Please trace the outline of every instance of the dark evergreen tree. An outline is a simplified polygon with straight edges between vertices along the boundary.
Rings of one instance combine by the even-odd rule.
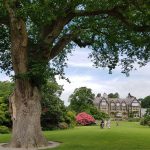
[[[146,96],[145,98],[141,100],[141,104],[142,108],[150,108],[150,96]]]

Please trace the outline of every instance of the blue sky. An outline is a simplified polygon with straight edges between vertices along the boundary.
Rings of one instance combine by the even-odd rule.
[[[142,98],[148,95],[150,95],[150,79],[149,81],[150,73],[150,64],[148,64],[144,67],[140,68],[137,70],[131,72],[129,77],[126,77],[123,73],[122,75],[120,67],[117,67],[113,72],[113,74],[108,74],[108,70],[107,69],[99,68],[95,68],[92,66],[92,62],[88,59],[88,55],[90,52],[90,50],[86,48],[84,49],[76,48],[75,52],[74,50],[72,56],[69,56],[68,66],[69,67],[65,69],[66,77],[70,78],[71,84],[64,80],[60,80],[57,76],[57,80],[60,85],[64,85],[64,91],[62,94],[61,99],[64,100],[66,106],[67,105],[69,104],[68,99],[69,95],[73,93],[74,89],[80,87],[85,86],[92,89],[93,93],[98,94],[96,93],[101,93],[102,95],[105,91],[105,93],[118,92],[120,95],[120,97],[125,98],[129,92],[138,98]],[[3,72],[0,75],[0,80],[5,81],[5,80],[9,80],[9,77],[5,76]]]

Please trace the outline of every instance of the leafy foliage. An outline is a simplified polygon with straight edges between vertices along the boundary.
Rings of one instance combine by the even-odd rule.
[[[89,88],[84,87],[80,87],[80,88],[75,89],[73,93],[73,94],[70,95],[69,99],[70,103],[69,108],[77,113],[77,114],[81,112],[85,112],[91,115],[96,119],[98,120],[106,118],[108,118],[110,117],[106,114],[100,111],[93,105],[93,101],[95,96],[92,92],[93,91]]]
[[[10,132],[8,127],[4,126],[0,126],[0,134],[6,134]]]
[[[130,70],[134,68],[133,63],[136,62],[141,66],[142,66],[149,62],[150,58],[150,20],[149,22],[150,15],[149,11],[150,9],[149,0],[130,1],[128,0],[110,0],[112,1],[100,0],[95,1],[93,0],[43,0],[19,0],[21,1],[13,0],[0,0],[0,32],[2,35],[0,38],[0,57],[0,68],[9,73],[13,65],[14,75],[19,83],[28,82],[33,86],[40,87],[48,80],[47,68],[49,68],[49,62],[55,61],[51,67],[52,74],[58,74],[63,75],[63,67],[66,66],[65,62],[68,54],[75,46],[84,47],[89,47],[92,51],[89,57],[90,57],[96,67],[108,67],[110,72],[118,65],[122,66],[122,72],[128,75]],[[56,109],[63,108],[63,106],[57,97],[55,102],[61,106]],[[78,110],[85,109],[84,106],[88,106],[83,104],[83,107]],[[87,104],[92,102],[87,99]],[[62,116],[61,110],[60,112],[60,116]],[[24,143],[25,145],[29,145],[28,143]]]
[[[144,118],[142,118],[141,123],[142,125],[146,125],[150,126],[150,109],[149,107],[146,111],[145,116],[144,114]]]
[[[10,50],[10,40],[9,33],[10,35],[9,30],[9,28],[5,25],[0,25],[0,69],[1,67],[2,71],[6,71],[7,74],[9,74],[12,69],[12,64]]]
[[[63,101],[59,98],[62,92],[63,88],[62,86],[58,85],[58,84],[53,77],[47,84],[43,86],[42,91],[42,99],[41,104],[42,102],[42,110],[41,123],[44,130],[52,129],[63,128],[71,128],[75,126],[75,113],[71,111],[68,111]]]
[[[89,114],[93,116],[96,120],[108,119],[109,117],[109,115],[103,112],[102,112],[95,107],[93,106],[94,107],[90,107],[90,109]]]
[[[60,96],[63,89],[62,86],[58,85],[54,78],[46,84],[42,89],[42,102],[41,100],[42,106],[42,114],[41,121],[43,129],[48,129],[59,128],[59,123],[64,122],[66,122],[67,126],[70,127],[74,127],[75,125],[75,113],[71,111],[68,111],[63,102],[59,97]],[[5,81],[6,82],[0,82],[0,125],[11,127],[11,121],[10,114],[8,111],[8,107],[9,103],[8,98],[9,96],[12,92],[14,87],[14,83]]]
[[[43,128],[46,129],[50,129],[57,128],[59,123],[59,122],[63,122],[65,121],[64,117],[66,113],[66,109],[63,102],[59,97],[62,91],[62,87],[58,85],[55,81],[50,81],[52,82],[48,82],[46,86],[43,87],[42,92],[42,99],[41,104],[42,102],[42,110],[41,123]]]
[[[140,124],[143,125],[148,125],[150,128],[150,107],[148,110],[147,108],[146,114],[145,114],[143,119],[142,117]]]
[[[75,89],[73,93],[74,94],[71,94],[69,98],[70,104],[70,108],[76,112],[79,113],[79,112],[88,111],[91,105],[92,107],[93,105],[93,100],[95,95],[93,94],[91,89],[89,88],[84,87],[80,87],[80,88]]]
[[[141,100],[141,104],[142,108],[150,108],[150,96],[146,96],[145,98]]]
[[[125,0],[114,0],[110,1],[100,0],[96,1],[92,0],[83,1],[85,0],[76,1],[78,0],[69,1],[71,0],[43,0],[45,1],[37,0],[30,1],[28,0],[22,0],[18,1],[8,1],[8,5],[14,13],[14,17],[19,20],[23,20],[26,26],[28,41],[28,72],[25,74],[32,79],[37,78],[39,82],[39,76],[41,76],[41,80],[38,84],[43,84],[43,83],[47,77],[44,72],[42,76],[41,72],[49,67],[49,60],[50,62],[51,73],[64,75],[63,69],[66,65],[67,55],[75,46],[84,47],[88,47],[93,50],[89,56],[96,67],[108,67],[110,72],[118,65],[122,65],[122,72],[128,75],[130,70],[134,68],[133,64],[136,62],[141,66],[145,65],[150,59],[150,53],[149,49],[150,45],[149,41],[150,39],[150,24],[149,20],[150,14],[149,12],[150,8],[148,0],[131,1]],[[0,68],[9,73],[12,68],[12,64],[10,48],[12,47],[11,42],[11,32],[10,17],[8,7],[0,0]],[[35,66],[33,62],[35,62],[36,66],[40,66],[42,61],[46,61],[43,68]]]
[[[150,109],[149,107],[146,111],[145,117],[146,116],[150,116]]]
[[[9,101],[8,99],[13,90],[14,86],[15,85],[11,82],[6,82],[8,81],[1,82],[0,80],[0,125],[2,125],[10,127],[11,125],[11,119],[9,111],[8,112]]]
[[[76,123],[75,117],[76,115],[77,114],[73,111],[67,111],[67,113],[65,115],[65,121],[68,125],[71,129],[72,128],[75,127]]]
[[[112,98],[119,98],[119,94],[117,93],[113,93],[115,94],[111,93],[107,95],[109,96],[107,97]]]

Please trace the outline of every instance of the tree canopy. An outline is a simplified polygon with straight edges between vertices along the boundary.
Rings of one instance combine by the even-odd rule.
[[[73,93],[73,95],[72,93],[69,97],[70,106],[69,107],[73,110],[78,113],[85,111],[88,111],[89,110],[92,105],[93,107],[93,102],[95,95],[93,94],[91,89],[89,88],[84,87],[80,87],[80,88],[75,89]]]
[[[26,61],[28,62],[28,72],[24,76],[28,75],[33,81],[35,76],[39,82],[43,82],[42,77],[45,78],[47,74],[41,74],[41,72],[46,72],[47,70],[44,64],[47,64],[51,59],[51,68],[55,67],[52,71],[63,75],[63,67],[66,65],[65,60],[67,53],[70,53],[72,48],[77,45],[80,47],[88,47],[93,50],[89,56],[92,60],[96,67],[107,67],[111,70],[115,68],[116,65],[122,65],[122,72],[128,74],[133,67],[133,63],[137,62],[141,65],[145,64],[149,61],[150,33],[150,11],[149,0],[142,1],[144,0],[110,0],[112,1],[100,0],[95,1],[87,0],[43,0],[45,1],[37,0],[12,0],[14,1],[6,0],[0,0],[0,65],[1,69],[9,72],[12,68],[12,60],[16,60],[10,57],[10,49],[12,44],[10,35],[12,30],[10,25],[11,21],[10,18],[15,17],[22,20],[24,23],[27,38],[28,52],[29,57]],[[16,74],[21,76],[19,72]]]

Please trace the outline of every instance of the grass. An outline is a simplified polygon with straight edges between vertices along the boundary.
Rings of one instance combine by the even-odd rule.
[[[55,150],[150,150],[150,128],[142,126],[139,125],[139,123],[131,122],[120,122],[119,126],[116,127],[114,123],[111,128],[112,129],[102,129],[98,126],[77,127],[73,129],[63,130],[52,131],[44,132],[45,136],[49,139],[48,140],[63,142],[62,143],[59,147],[55,148],[52,149]],[[6,134],[7,135],[0,135],[0,142],[7,142],[11,136]]]

